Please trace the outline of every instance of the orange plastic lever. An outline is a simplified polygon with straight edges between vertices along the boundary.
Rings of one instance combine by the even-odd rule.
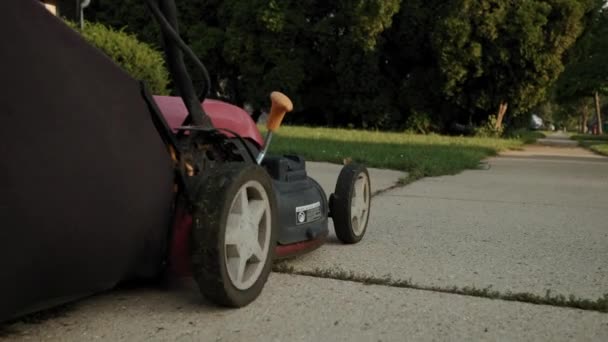
[[[272,92],[270,97],[272,102],[271,107],[270,113],[267,122],[267,127],[268,131],[273,132],[279,128],[284,117],[287,112],[291,112],[293,109],[293,103],[287,96],[280,92]]]

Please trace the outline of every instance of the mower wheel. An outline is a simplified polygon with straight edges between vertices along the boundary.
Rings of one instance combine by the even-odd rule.
[[[202,294],[210,300],[218,304],[230,307],[243,307],[256,299],[261,292],[266,282],[272,266],[278,235],[277,206],[270,177],[263,168],[255,164],[237,163],[228,163],[209,170],[196,197],[198,199],[193,208],[192,247],[192,259],[193,273]]]
[[[359,242],[365,234],[368,222],[371,203],[371,190],[369,174],[366,168],[360,165],[351,163],[343,167],[338,178],[335,190],[330,202],[332,215],[336,234],[339,240],[347,244],[353,244]]]

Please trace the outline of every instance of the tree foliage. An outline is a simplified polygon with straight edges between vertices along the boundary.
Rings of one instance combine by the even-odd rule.
[[[589,19],[589,24],[588,28],[579,41],[569,54],[569,62],[566,69],[559,79],[556,85],[556,99],[560,102],[568,102],[586,96],[593,96],[595,92],[599,92],[608,96],[608,10],[599,9],[604,1],[596,1],[598,9],[592,12]]]
[[[248,104],[258,111],[267,107],[269,91],[282,90],[293,98],[298,112],[288,118],[312,124],[398,129],[404,128],[411,116],[427,116],[435,129],[447,129],[452,122],[480,124],[488,120],[489,115],[496,114],[501,104],[508,104],[510,116],[528,111],[545,98],[547,90],[564,70],[564,58],[589,23],[590,13],[597,9],[598,0],[340,0],[332,1],[310,0],[179,0],[181,34],[211,70],[213,95],[241,105]],[[92,18],[137,34],[144,41],[159,45],[158,32],[140,0],[95,0],[86,14]],[[201,82],[200,76],[194,75],[195,82]]]
[[[524,112],[530,109],[543,99],[547,90],[563,70],[563,55],[575,42],[583,29],[584,6],[581,1],[552,0],[548,1],[522,0],[517,2],[493,0],[483,1],[462,0],[454,1],[446,10],[445,19],[440,22],[433,39],[441,75],[444,95],[459,107],[473,115],[485,116],[496,111],[501,103],[508,103],[519,112]]]
[[[566,68],[553,88],[551,100],[563,109],[559,115],[563,122],[579,121],[579,130],[586,132],[588,122],[594,123],[602,121],[601,109],[602,95],[608,95],[608,66],[606,62],[608,58],[608,11],[604,0],[589,0],[591,9],[586,16],[587,25],[585,31],[574,47],[568,52]],[[594,108],[596,114],[592,117],[590,108]],[[601,125],[597,125],[598,133],[602,132]]]

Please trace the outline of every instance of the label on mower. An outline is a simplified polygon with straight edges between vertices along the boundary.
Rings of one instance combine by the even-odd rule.
[[[304,206],[296,207],[295,212],[296,210],[296,224],[299,225],[308,223],[313,222],[319,220],[322,216],[321,205],[320,201],[315,203]]]

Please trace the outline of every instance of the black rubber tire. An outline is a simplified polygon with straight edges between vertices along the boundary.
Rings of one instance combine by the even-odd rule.
[[[196,196],[197,200],[193,208],[193,217],[191,247],[193,274],[203,296],[217,304],[229,307],[243,307],[255,300],[261,292],[267,280],[273,263],[278,235],[278,217],[276,200],[272,186],[271,178],[263,168],[255,164],[239,163],[228,163],[209,170]],[[267,258],[260,276],[251,287],[245,290],[238,289],[232,284],[225,263],[225,252],[224,242],[227,217],[233,200],[241,186],[252,180],[259,182],[265,190],[269,200],[271,221],[270,243]]]
[[[338,178],[334,193],[331,200],[331,210],[336,234],[339,240],[346,244],[352,244],[357,243],[362,239],[366,232],[369,219],[369,212],[371,205],[371,183],[368,171],[364,166],[352,163],[343,167]],[[367,176],[368,184],[368,191],[367,195],[369,199],[367,218],[363,231],[358,236],[353,230],[351,218],[351,204],[354,187],[355,182],[362,172]]]

